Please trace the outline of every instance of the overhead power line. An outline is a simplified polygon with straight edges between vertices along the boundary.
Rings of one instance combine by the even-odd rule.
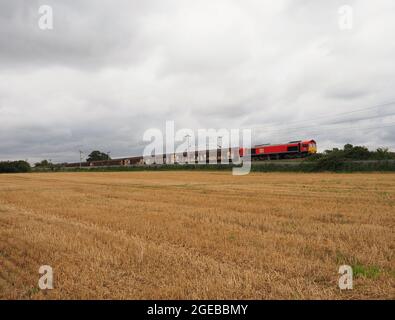
[[[392,122],[385,125],[378,125],[367,127],[354,126],[352,127],[342,128],[340,131],[339,128],[329,128],[324,130],[316,131],[309,131],[307,128],[305,131],[296,133],[292,133],[292,137],[299,136],[299,137],[306,136],[320,136],[324,134],[328,136],[328,138],[335,136],[345,136],[344,132],[351,130],[371,131],[371,130],[391,127],[395,127],[395,122]],[[290,136],[285,133],[283,134],[269,134],[267,137],[268,140],[273,140],[274,138],[277,140],[289,140]],[[339,132],[331,133],[327,131],[331,131],[332,130],[336,130]]]
[[[335,123],[329,123],[311,124],[305,125],[301,127],[294,127],[274,128],[272,129],[263,127],[257,128],[256,129],[260,130],[264,130],[269,133],[271,132],[275,132],[284,131],[290,132],[301,129],[311,128],[318,127],[323,128],[326,126],[332,126],[345,125],[354,122],[369,120],[373,119],[382,118],[395,115],[395,113],[389,113],[391,114],[376,115],[358,119],[351,119]]]
[[[338,118],[336,117],[352,114],[369,110],[371,110],[386,106],[393,105],[395,106],[395,101],[391,101],[391,102],[384,103],[377,105],[363,108],[357,109],[350,111],[338,113],[320,115],[320,116],[313,118],[307,118],[302,120],[287,122],[286,123],[282,122],[273,123],[265,125],[254,126],[248,127],[243,127],[245,128],[256,129],[272,127],[279,126],[283,126],[291,124],[302,123],[310,122],[325,118]],[[323,125],[321,124],[314,124],[317,125]]]

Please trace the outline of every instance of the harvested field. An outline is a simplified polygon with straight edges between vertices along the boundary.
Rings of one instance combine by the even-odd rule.
[[[324,174],[260,173],[236,177],[227,172],[126,172],[122,173],[45,173],[0,175],[0,298],[5,299],[82,299],[274,299],[358,299],[395,298],[395,174]],[[341,264],[351,265],[354,270],[354,290],[343,291],[338,288],[338,269]],[[37,289],[40,265],[51,265],[54,271],[54,289],[44,292]]]

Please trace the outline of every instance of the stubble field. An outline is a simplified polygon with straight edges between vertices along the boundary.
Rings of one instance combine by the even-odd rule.
[[[215,299],[358,299],[395,298],[395,174],[332,174],[258,173],[245,176],[233,176],[228,172],[177,172],[63,173],[0,174],[0,299],[7,299]],[[342,264],[352,265],[354,272],[354,290],[341,291],[338,286],[338,268]],[[54,273],[54,289],[43,292],[38,289],[39,270],[40,265],[51,265]]]

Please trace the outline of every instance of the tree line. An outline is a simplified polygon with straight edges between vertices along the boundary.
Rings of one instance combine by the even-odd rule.
[[[345,166],[346,161],[381,160],[395,160],[395,153],[389,151],[388,148],[379,148],[374,151],[371,151],[367,148],[363,146],[354,146],[350,144],[346,144],[343,148],[335,148],[319,153],[313,155],[307,158],[305,162],[309,162],[311,163],[310,167],[314,169],[314,171],[320,171],[324,170],[335,171]],[[0,162],[0,173],[9,173],[30,172],[32,169],[30,165],[27,161],[20,160],[18,161],[4,161]],[[49,160],[43,160],[34,164],[34,169],[38,171],[40,170],[47,171],[56,171],[62,168],[65,164],[54,164]],[[90,153],[85,161],[92,161],[111,160],[109,154],[96,150]]]
[[[31,172],[32,168],[28,161],[21,160],[16,161],[0,161],[0,173],[18,173]],[[65,164],[55,164],[50,160],[45,159],[41,161],[34,164],[34,169],[41,169],[46,171],[50,170],[54,171],[59,168]],[[87,161],[112,160],[111,159],[108,153],[101,152],[101,151],[96,150],[91,152],[86,160]]]

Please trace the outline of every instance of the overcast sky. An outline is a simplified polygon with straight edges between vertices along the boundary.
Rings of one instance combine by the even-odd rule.
[[[163,128],[166,120],[174,120],[177,128],[253,128],[253,143],[272,143],[309,138],[316,139],[320,150],[350,143],[366,145],[371,148],[386,146],[395,149],[395,0],[330,1],[326,0],[202,0],[198,1],[186,0],[75,0],[0,0],[0,159],[27,159],[31,162],[47,158],[57,161],[79,161],[79,148],[87,152],[96,149],[110,151],[113,157],[139,154],[143,147],[142,138],[145,130],[154,127]],[[38,23],[40,6],[45,4],[53,7],[53,30],[40,30]],[[339,8],[345,4],[354,8],[352,29],[339,28]]]

